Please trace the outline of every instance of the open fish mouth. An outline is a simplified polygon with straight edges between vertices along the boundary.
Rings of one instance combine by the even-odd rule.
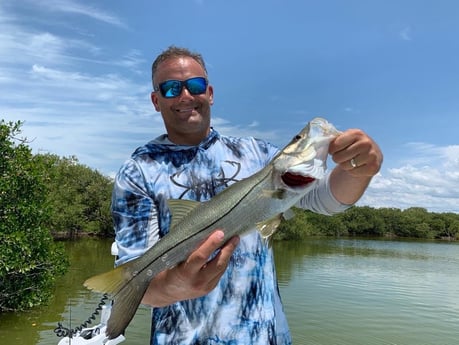
[[[316,180],[317,179],[311,176],[307,176],[300,174],[296,174],[291,172],[287,172],[281,175],[282,180],[287,186],[292,187],[304,187],[308,185]]]
[[[291,167],[280,176],[284,184],[292,188],[303,188],[307,186],[317,180],[322,178],[325,174],[325,167],[322,161],[318,159],[315,159],[310,162],[297,165]]]

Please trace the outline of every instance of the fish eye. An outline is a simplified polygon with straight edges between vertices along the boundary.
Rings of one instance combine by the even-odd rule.
[[[297,134],[293,139],[296,141],[300,140],[302,137],[300,134]]]

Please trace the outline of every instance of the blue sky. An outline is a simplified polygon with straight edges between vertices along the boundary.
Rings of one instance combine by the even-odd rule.
[[[171,44],[183,46],[202,53],[207,63],[211,83],[214,87],[213,126],[226,135],[255,135],[282,146],[314,116],[324,116],[339,129],[362,128],[379,143],[385,155],[384,166],[359,204],[375,207],[424,207],[433,212],[459,212],[459,2],[452,0],[322,0],[231,0],[124,1],[78,0],[0,0],[0,115],[4,120],[24,120],[23,131],[35,153],[47,152],[65,156],[76,155],[80,162],[112,176],[135,148],[164,132],[161,118],[150,103],[151,80],[150,65],[156,55]]]

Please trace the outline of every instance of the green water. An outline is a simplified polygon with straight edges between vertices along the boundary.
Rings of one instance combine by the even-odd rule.
[[[403,345],[459,345],[459,243],[449,243],[331,239],[312,239],[304,242],[280,242],[274,244],[280,289],[295,344],[328,345],[365,345],[380,344]],[[66,244],[72,265],[68,274],[58,281],[54,296],[49,305],[30,312],[0,315],[0,344],[53,345],[59,342],[53,331],[58,322],[74,327],[86,320],[98,303],[102,295],[85,290],[81,283],[89,276],[110,269],[114,260],[110,255],[110,241],[89,240]],[[127,340],[121,344],[148,345],[150,312],[148,308],[141,307],[127,330]]]

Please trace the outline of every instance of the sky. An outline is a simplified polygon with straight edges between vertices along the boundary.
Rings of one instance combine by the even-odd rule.
[[[130,1],[113,0],[0,0],[0,119],[23,122],[22,131],[34,153],[50,153],[65,157],[76,156],[79,162],[113,177],[121,165],[137,147],[165,132],[161,118],[150,102],[152,61],[163,50],[172,45],[182,46],[201,53],[206,61],[210,83],[214,86],[213,127],[223,134],[257,136],[282,147],[314,116],[324,117],[339,129],[360,128],[369,134],[380,146],[384,154],[383,167],[357,205],[363,206],[401,208],[422,207],[432,212],[459,212],[459,2],[455,0],[180,0],[173,1],[147,0]]]

